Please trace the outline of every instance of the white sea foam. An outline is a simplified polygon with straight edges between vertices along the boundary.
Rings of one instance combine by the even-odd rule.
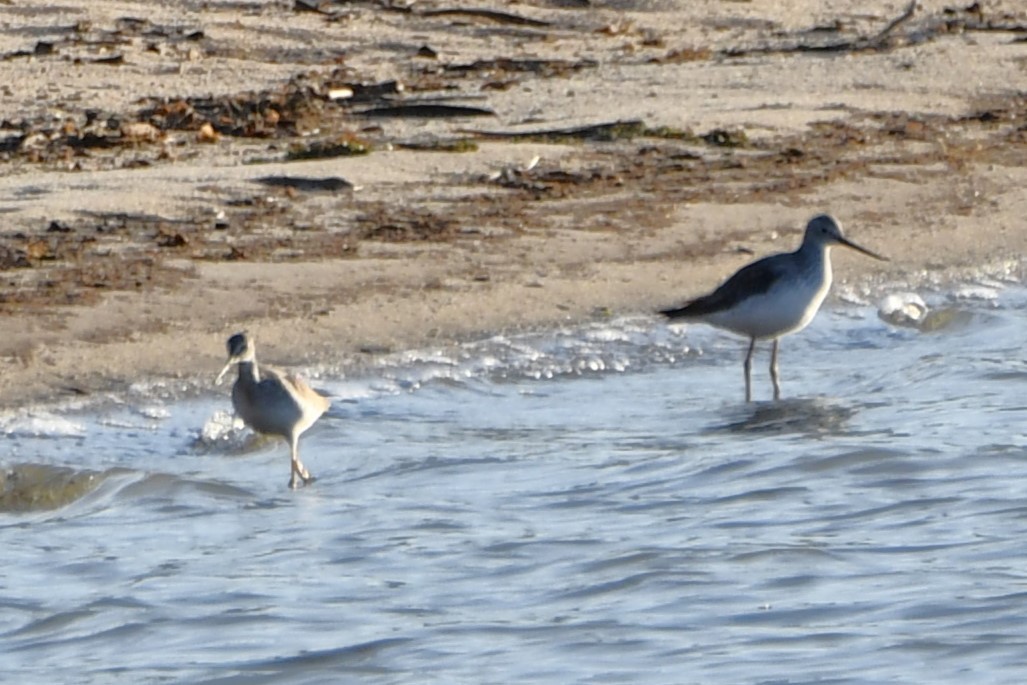
[[[244,427],[243,422],[231,413],[218,410],[203,424],[198,440],[200,444],[208,446],[231,441]]]
[[[992,283],[974,283],[972,284],[964,284],[954,289],[951,294],[952,298],[956,300],[972,300],[979,301],[996,302],[1001,294],[1002,288],[996,284]]]
[[[86,428],[83,423],[42,410],[20,410],[4,415],[0,415],[0,434],[16,437],[49,437],[53,438],[74,437],[80,437],[86,435]]]
[[[885,296],[878,305],[878,315],[880,319],[890,324],[898,326],[918,327],[928,314],[929,308],[922,298],[918,294],[911,292],[896,292]]]

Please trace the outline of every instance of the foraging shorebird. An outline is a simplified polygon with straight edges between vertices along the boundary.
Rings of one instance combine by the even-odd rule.
[[[773,343],[770,372],[774,388],[774,400],[780,399],[778,364],[779,339],[783,336],[801,330],[811,322],[826,297],[832,282],[832,272],[829,249],[839,244],[881,261],[887,259],[846,239],[837,220],[829,215],[824,214],[813,217],[807,225],[801,246],[794,252],[771,255],[743,267],[713,292],[678,307],[659,312],[672,320],[697,320],[748,337],[750,342],[744,364],[746,391],[746,402],[751,401],[751,364],[757,341],[771,339]]]
[[[289,487],[295,489],[301,480],[304,485],[314,480],[299,458],[298,449],[299,437],[330,407],[330,400],[313,390],[303,379],[268,368],[263,369],[263,379],[257,365],[254,342],[244,333],[237,333],[227,340],[228,361],[214,382],[218,384],[233,365],[238,365],[238,375],[232,390],[232,400],[236,414],[256,432],[280,436],[289,443],[291,454],[291,474]]]

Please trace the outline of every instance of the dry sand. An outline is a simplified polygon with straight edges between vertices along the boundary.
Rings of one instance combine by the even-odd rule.
[[[0,0],[0,157],[5,171],[0,178],[0,406],[12,407],[116,390],[141,379],[173,379],[180,388],[205,383],[221,368],[224,338],[245,327],[256,335],[265,361],[346,370],[380,352],[601,316],[654,310],[710,288],[753,255],[794,248],[806,219],[823,210],[837,215],[853,239],[893,258],[886,265],[836,251],[836,277],[863,293],[884,282],[938,283],[986,268],[1019,277],[1027,211],[1027,10],[1016,1],[967,4],[874,2],[497,2],[121,2]],[[635,123],[583,134],[482,136],[584,127],[617,121]],[[319,179],[321,186],[284,187],[256,182],[266,177]],[[480,116],[447,116],[438,105],[482,108]],[[423,106],[419,111],[367,112],[396,104]],[[342,178],[356,189],[331,186]]]

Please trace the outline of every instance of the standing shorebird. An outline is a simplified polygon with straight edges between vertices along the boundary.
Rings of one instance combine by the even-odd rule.
[[[747,402],[751,400],[751,364],[757,340],[773,339],[770,373],[774,388],[774,400],[781,399],[777,357],[780,337],[803,329],[812,321],[829,291],[832,281],[832,270],[829,251],[834,245],[843,245],[883,262],[887,259],[846,239],[838,222],[832,216],[824,214],[813,217],[807,225],[801,246],[794,252],[771,255],[745,266],[714,291],[682,306],[659,312],[672,320],[696,320],[748,337],[750,342],[744,364]]]
[[[257,365],[254,343],[245,333],[237,333],[227,340],[228,360],[214,383],[218,384],[233,365],[238,365],[238,376],[232,390],[232,400],[236,414],[256,432],[280,436],[289,443],[291,454],[291,474],[289,487],[295,489],[301,480],[304,485],[314,480],[299,458],[298,449],[299,437],[330,407],[330,401],[312,389],[303,379],[291,374],[285,374],[265,367],[263,379]]]

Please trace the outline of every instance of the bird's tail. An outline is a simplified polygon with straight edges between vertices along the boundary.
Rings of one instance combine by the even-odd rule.
[[[675,320],[689,318],[691,318],[695,315],[691,308],[691,302],[681,307],[661,310],[658,313],[671,320]]]

